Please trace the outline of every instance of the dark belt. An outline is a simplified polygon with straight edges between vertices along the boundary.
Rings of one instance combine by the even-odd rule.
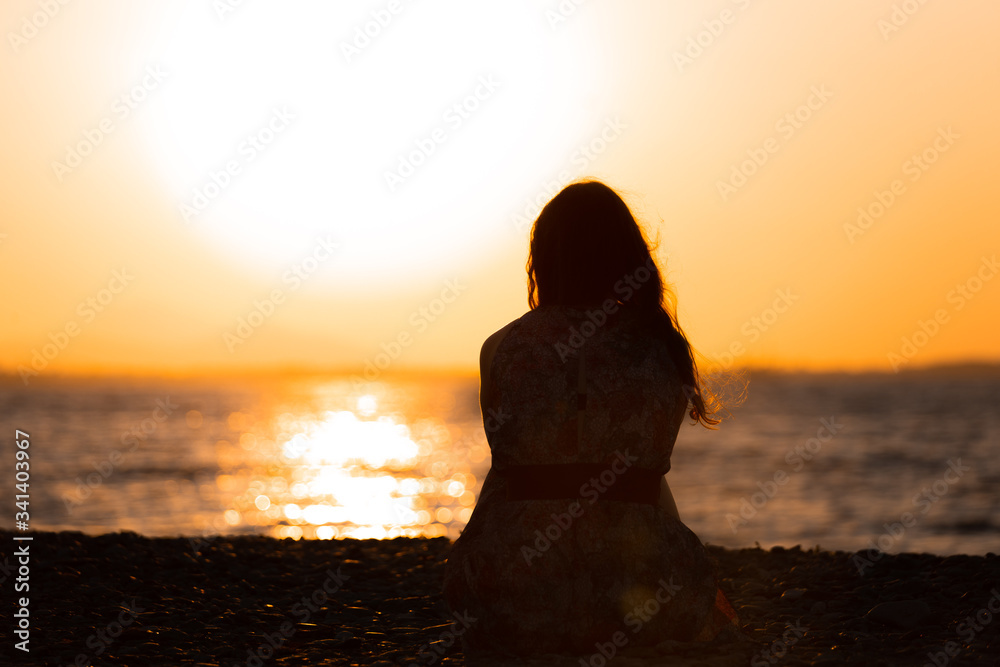
[[[629,467],[622,473],[615,472],[611,464],[572,463],[568,464],[543,464],[511,466],[504,471],[503,476],[507,481],[507,501],[569,499],[586,499],[591,502],[597,499],[623,501],[657,505],[659,500],[661,473],[649,469]]]

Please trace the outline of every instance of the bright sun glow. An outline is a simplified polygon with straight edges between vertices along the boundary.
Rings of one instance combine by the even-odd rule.
[[[430,267],[440,272],[441,261],[475,264],[470,247],[489,248],[488,236],[510,233],[509,216],[526,195],[540,189],[540,179],[562,166],[591,119],[580,100],[598,85],[595,68],[563,57],[572,52],[562,38],[554,38],[537,8],[526,2],[499,10],[487,3],[455,3],[445,8],[406,3],[383,27],[373,27],[372,7],[363,10],[348,3],[299,2],[293,5],[248,2],[220,20],[206,3],[191,3],[178,19],[161,66],[168,72],[153,125],[164,176],[191,230],[237,260],[271,272],[286,268],[309,253],[318,236],[330,236],[341,248],[325,280],[365,286]],[[345,54],[344,44],[362,43],[357,27],[376,33],[355,53]]]
[[[320,423],[312,433],[296,435],[284,445],[284,455],[290,459],[300,459],[311,464],[335,464],[342,465],[348,462],[357,462],[374,468],[407,469],[416,462],[419,451],[417,444],[410,439],[407,426],[395,423],[390,417],[381,417],[373,421],[361,421],[350,411],[327,413],[326,420]]]
[[[398,478],[384,473],[391,470],[408,470],[417,460],[419,446],[410,439],[407,426],[395,423],[390,417],[380,417],[375,420],[359,420],[351,411],[329,412],[322,421],[316,423],[305,433],[298,434],[285,443],[282,454],[294,464],[307,464],[312,473],[306,491],[309,496],[325,500],[302,507],[296,503],[287,503],[283,509],[285,517],[294,522],[300,521],[317,526],[332,524],[355,524],[354,528],[344,528],[344,535],[360,537],[387,537],[392,526],[402,535],[402,526],[419,526],[418,516],[413,507],[413,495],[421,489],[420,481],[413,478]],[[364,396],[359,402],[374,407],[374,397]],[[357,469],[368,470],[369,474],[357,474]]]
[[[478,479],[470,470],[449,468],[435,453],[454,448],[446,429],[438,428],[433,421],[419,421],[413,425],[398,421],[400,415],[378,415],[378,397],[368,394],[355,397],[358,413],[347,410],[329,411],[299,419],[287,412],[278,415],[275,426],[281,430],[273,467],[242,484],[234,475],[220,475],[217,479],[218,490],[235,496],[231,509],[216,521],[216,530],[242,526],[269,526],[277,537],[333,539],[338,537],[379,538],[402,536],[455,536],[471,516]],[[232,413],[229,420],[234,427],[251,428],[254,422],[244,413]]]

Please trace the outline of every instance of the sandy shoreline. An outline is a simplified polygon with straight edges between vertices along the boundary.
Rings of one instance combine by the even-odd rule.
[[[11,532],[0,531],[4,602],[27,594],[31,621],[30,654],[14,649],[16,620],[5,613],[2,629],[4,664],[219,665],[393,665],[468,664],[455,637],[471,619],[449,617],[440,597],[442,568],[451,544],[447,539],[297,541],[255,537],[220,537],[205,542],[117,533],[93,537],[77,533],[34,533],[31,543],[16,543]],[[918,665],[931,664],[996,665],[1000,653],[1000,560],[997,556],[882,555],[864,564],[872,554],[793,549],[726,549],[710,546],[723,588],[740,614],[748,642],[722,645],[661,645],[652,649],[624,648],[610,664],[759,665]],[[29,593],[13,592],[19,565],[13,551],[22,544],[30,544]],[[546,656],[530,663],[580,665],[580,659]],[[599,667],[603,658],[596,651],[583,662]]]

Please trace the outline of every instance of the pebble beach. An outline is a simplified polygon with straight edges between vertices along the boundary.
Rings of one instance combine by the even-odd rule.
[[[16,622],[5,609],[2,628],[4,664],[32,665],[379,665],[623,665],[997,665],[1000,661],[1000,559],[996,555],[943,557],[925,554],[827,551],[817,548],[728,549],[709,545],[722,587],[740,615],[743,637],[707,644],[664,643],[648,648],[606,645],[587,656],[540,655],[528,660],[463,655],[459,635],[477,619],[449,614],[440,595],[443,569],[451,543],[447,538],[401,538],[386,540],[279,540],[269,537],[149,538],[128,532],[89,536],[76,532],[36,533],[30,543],[30,653],[14,649]],[[12,547],[3,551],[3,579],[12,599],[17,566]],[[3,544],[18,545],[11,532],[0,532]]]

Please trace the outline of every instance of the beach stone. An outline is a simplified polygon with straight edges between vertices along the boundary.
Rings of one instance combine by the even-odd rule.
[[[827,609],[827,604],[822,601],[814,603],[810,609],[810,613],[816,615],[822,615],[826,613]]]
[[[882,589],[886,592],[890,594],[894,597],[898,597],[902,599],[912,599],[914,595],[920,594],[926,590],[926,582],[912,578],[908,580],[896,580],[889,583]]]
[[[921,600],[903,600],[899,601],[884,602],[877,605],[870,610],[866,616],[868,620],[905,630],[914,628],[931,615],[931,609],[929,605]]]
[[[796,601],[801,599],[805,595],[807,591],[801,588],[786,589],[779,598],[783,601]]]
[[[763,606],[746,604],[740,606],[738,612],[741,617],[752,618],[758,618],[763,617],[767,614],[767,610]]]

